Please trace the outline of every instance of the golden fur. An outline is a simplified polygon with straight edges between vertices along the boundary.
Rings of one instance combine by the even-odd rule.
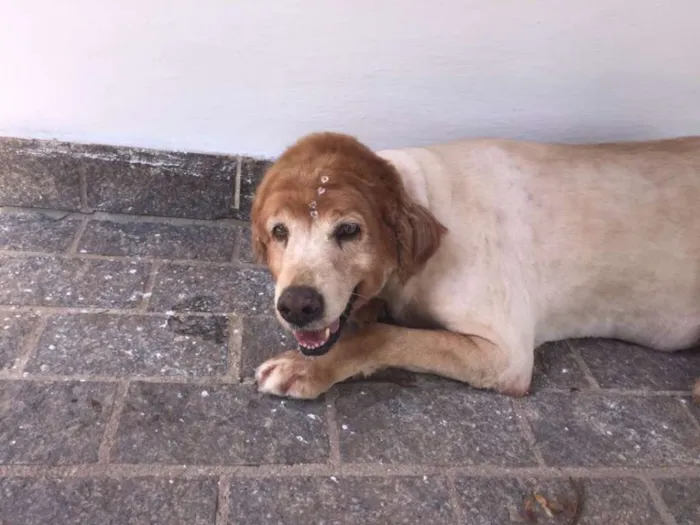
[[[302,138],[274,163],[257,190],[252,213],[254,249],[260,260],[268,265],[276,282],[276,298],[289,285],[313,286],[325,297],[327,314],[312,327],[319,330],[339,316],[353,294],[360,296],[353,309],[356,320],[374,318],[377,305],[385,305],[399,326],[372,322],[360,323],[360,329],[346,331],[328,353],[311,360],[292,350],[261,364],[256,375],[261,392],[313,399],[339,381],[388,367],[430,372],[512,395],[524,395],[530,388],[535,347],[547,341],[571,337],[617,337],[669,351],[689,347],[700,335],[700,139],[690,138],[651,142],[573,146],[485,140],[461,141],[422,148],[374,152],[352,138],[341,134],[319,133]],[[342,247],[331,240],[333,228],[345,219],[359,223],[362,233],[357,240]],[[277,223],[289,229],[289,238],[280,243],[271,233]],[[700,380],[693,391],[700,396]]]

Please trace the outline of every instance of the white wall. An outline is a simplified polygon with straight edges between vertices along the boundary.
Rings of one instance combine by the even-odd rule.
[[[573,141],[655,137],[700,133],[700,1],[689,0],[0,0],[0,134],[189,150],[274,155],[301,133],[328,128],[352,133],[376,147],[411,145],[463,136],[499,136]]]

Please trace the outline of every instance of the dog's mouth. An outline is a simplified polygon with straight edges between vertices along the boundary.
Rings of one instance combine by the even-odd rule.
[[[356,298],[356,287],[351,295],[342,314],[325,328],[318,330],[293,330],[293,333],[299,345],[301,353],[308,356],[320,356],[326,354],[333,346],[338,341],[349,318]]]

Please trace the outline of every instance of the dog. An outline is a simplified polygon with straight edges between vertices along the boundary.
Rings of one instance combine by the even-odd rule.
[[[574,145],[483,139],[462,140],[416,148],[374,151],[346,134],[325,132],[303,136],[271,165],[256,190],[251,215],[253,248],[258,259],[268,266],[275,282],[275,307],[278,320],[295,335],[300,351],[288,351],[261,364],[255,372],[259,392],[302,399],[314,399],[340,381],[389,367],[434,374],[511,396],[527,395],[532,381],[535,348],[548,341],[588,337],[616,338],[667,352],[688,348],[700,341],[700,136],[652,141]],[[391,322],[375,322],[384,307]],[[700,397],[700,379],[693,392]]]

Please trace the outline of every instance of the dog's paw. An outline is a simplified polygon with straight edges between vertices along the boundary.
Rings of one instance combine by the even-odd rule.
[[[257,368],[255,376],[260,392],[278,396],[302,399],[314,399],[327,390],[332,384],[325,376],[317,360],[305,357],[297,351],[288,351],[265,362]]]

